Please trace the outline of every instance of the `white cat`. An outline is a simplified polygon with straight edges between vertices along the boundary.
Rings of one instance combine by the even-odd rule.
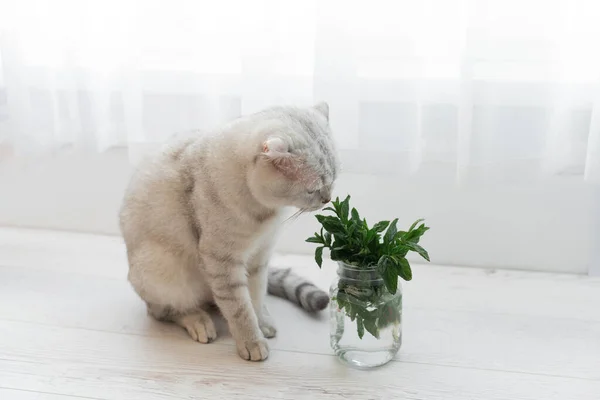
[[[317,210],[330,201],[332,186],[337,176],[338,162],[328,122],[328,107],[325,102],[310,108],[277,107],[235,120],[207,136],[174,140],[164,151],[142,164],[135,173],[126,192],[120,214],[120,227],[126,243],[129,266],[129,280],[138,294],[147,304],[149,314],[160,320],[175,322],[185,328],[193,339],[203,343],[216,339],[216,331],[210,316],[205,310],[208,305],[216,304],[227,321],[241,357],[247,360],[264,360],[268,355],[267,338],[275,336],[276,328],[264,305],[266,292],[289,299],[309,311],[325,309],[329,300],[327,294],[288,270],[269,271],[267,267],[283,207],[293,206],[305,211]]]

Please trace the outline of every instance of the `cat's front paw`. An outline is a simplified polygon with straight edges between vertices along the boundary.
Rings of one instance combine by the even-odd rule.
[[[264,360],[268,357],[269,353],[269,348],[267,343],[265,339],[257,339],[259,340],[238,341],[236,342],[238,353],[240,357],[246,360],[253,361],[260,361]]]
[[[259,321],[259,326],[265,338],[272,338],[276,336],[277,330],[273,323],[273,322],[268,319],[263,320]]]
[[[276,336],[277,331],[276,327],[267,307],[264,304],[260,313],[257,313],[258,320],[260,329],[263,334],[265,338],[272,338]]]

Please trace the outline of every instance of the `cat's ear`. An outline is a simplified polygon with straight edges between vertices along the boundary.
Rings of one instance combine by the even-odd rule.
[[[326,120],[329,121],[329,107],[328,103],[324,102],[319,102],[321,103],[317,103],[313,108],[325,117]]]
[[[262,152],[262,156],[264,157],[283,174],[290,179],[297,179],[303,163],[299,157],[289,152],[289,147],[286,141],[279,137],[270,137],[263,143]]]
[[[275,158],[289,155],[289,147],[286,141],[279,137],[273,136],[275,137],[269,137],[263,144],[262,152],[266,156],[270,158]]]

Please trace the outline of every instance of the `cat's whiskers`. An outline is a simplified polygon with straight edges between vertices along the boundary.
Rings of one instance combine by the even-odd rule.
[[[306,212],[306,209],[302,208],[298,210],[285,220],[284,223],[292,222],[296,220],[299,216],[305,212]]]

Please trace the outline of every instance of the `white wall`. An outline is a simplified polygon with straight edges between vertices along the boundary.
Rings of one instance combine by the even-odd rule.
[[[427,185],[417,182],[404,182],[401,187],[398,178],[352,174],[345,174],[340,177],[336,192],[341,196],[351,192],[354,204],[369,221],[399,217],[401,225],[407,226],[417,217],[425,217],[431,228],[423,242],[435,263],[587,273],[593,260],[598,261],[593,244],[598,242],[598,208],[600,195],[590,187],[565,183],[532,188],[522,187],[488,187],[472,188],[453,185]],[[49,228],[118,235],[117,215],[122,194],[132,170],[125,149],[116,149],[105,153],[82,156],[66,155],[36,161],[35,165],[0,164],[0,225]],[[304,216],[291,223],[287,223],[279,239],[278,252],[311,252],[314,248],[303,240],[318,228],[313,216]]]

